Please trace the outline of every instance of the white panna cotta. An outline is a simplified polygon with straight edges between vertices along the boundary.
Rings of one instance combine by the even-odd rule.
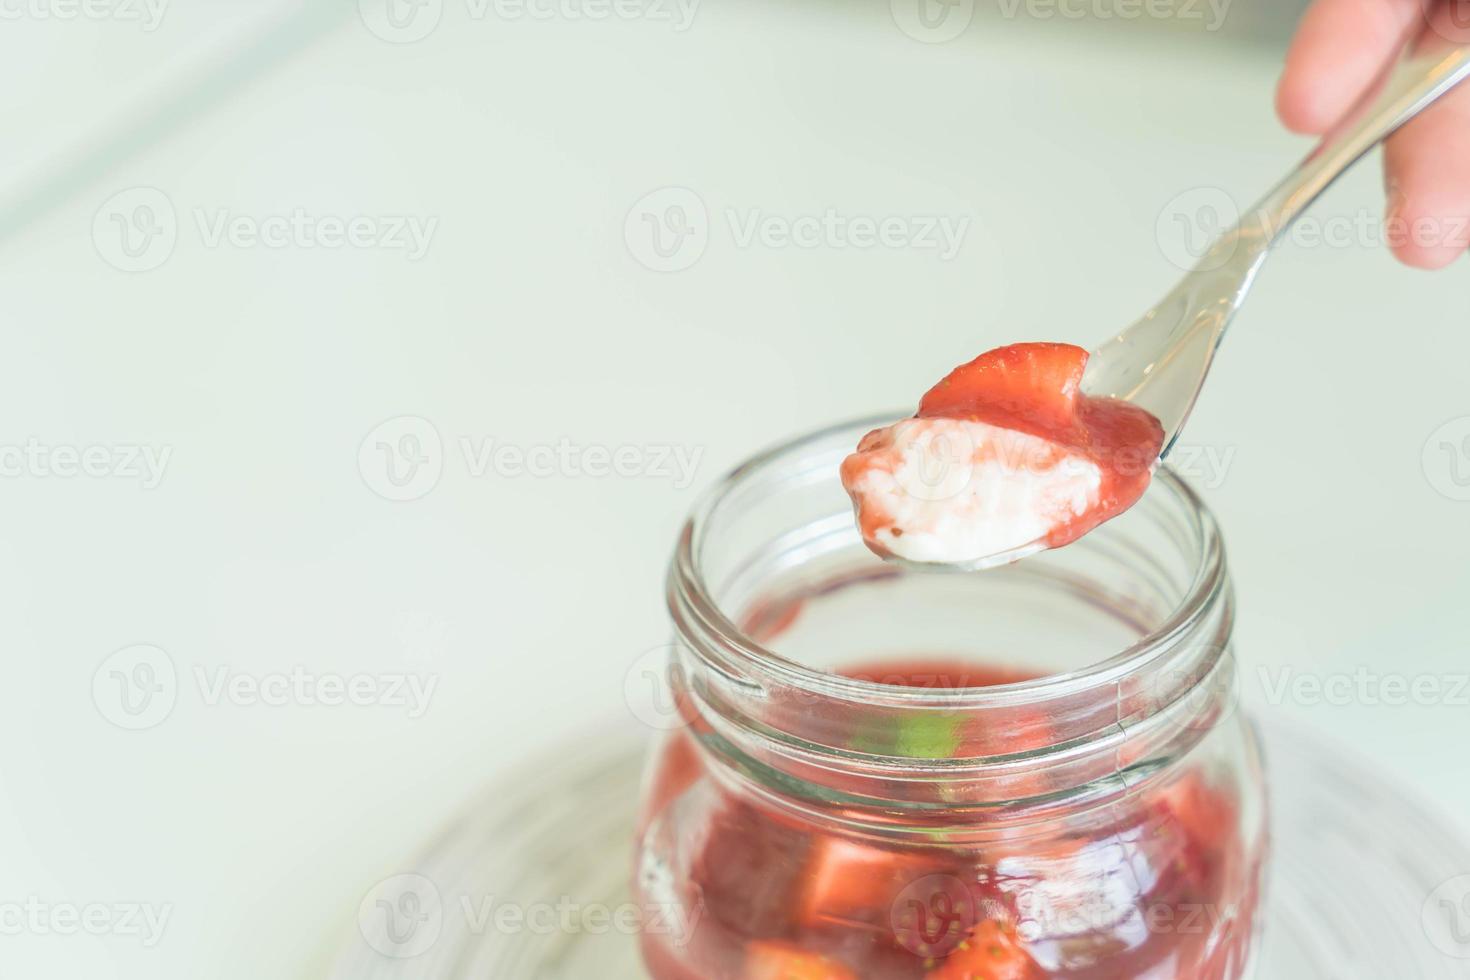
[[[1043,541],[1099,504],[1104,476],[1098,464],[1080,452],[1028,433],[967,419],[928,417],[907,419],[869,433],[842,465],[842,481],[856,505],[859,526],[868,545],[880,554],[918,562],[963,564]]]

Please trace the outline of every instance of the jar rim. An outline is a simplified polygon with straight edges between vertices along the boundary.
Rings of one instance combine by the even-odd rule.
[[[1009,683],[979,687],[929,688],[905,687],[825,671],[794,661],[750,636],[729,617],[712,594],[700,567],[700,554],[712,519],[735,491],[783,459],[845,431],[889,425],[907,413],[897,412],[834,424],[776,445],[739,464],[698,500],[680,534],[670,571],[669,598],[676,622],[684,623],[683,613],[696,619],[702,638],[718,645],[717,664],[737,682],[751,675],[846,701],[904,707],[943,707],[951,709],[980,709],[1064,698],[1109,685],[1155,664],[1205,617],[1228,584],[1224,546],[1217,522],[1195,490],[1166,462],[1155,470],[1153,481],[1181,499],[1195,547],[1189,557],[1194,565],[1192,579],[1178,602],[1160,624],[1117,653],[1080,668]]]

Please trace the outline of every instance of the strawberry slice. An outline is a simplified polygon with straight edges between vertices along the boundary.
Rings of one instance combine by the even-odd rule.
[[[747,947],[743,980],[857,980],[857,974],[832,958],[803,950],[795,945],[773,941],[755,941]]]
[[[991,350],[954,370],[923,396],[917,416],[967,418],[1024,430],[1046,438],[1074,428],[1081,379],[1089,355],[1083,348],[1061,343],[1019,343]]]
[[[966,939],[935,968],[926,974],[925,980],[1032,980],[1040,975],[1038,968],[1023,948],[1012,927],[1007,924],[990,920],[979,924]]]

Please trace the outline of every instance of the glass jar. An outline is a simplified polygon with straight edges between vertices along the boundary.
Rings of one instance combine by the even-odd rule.
[[[701,503],[681,533],[668,582],[675,632],[669,677],[682,726],[664,735],[647,769],[635,864],[635,888],[644,907],[670,909],[686,928],[645,932],[643,958],[654,980],[1018,980],[1035,977],[1230,980],[1244,976],[1254,943],[1266,836],[1262,771],[1254,732],[1235,708],[1231,588],[1217,527],[1197,496],[1165,467],[1139,505],[1072,545],[978,574],[915,571],[879,561],[862,545],[837,474],[840,460],[879,419],[823,430],[742,465]]]

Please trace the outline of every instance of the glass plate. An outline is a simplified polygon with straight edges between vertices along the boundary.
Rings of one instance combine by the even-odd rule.
[[[588,755],[589,739],[574,751],[550,757],[489,793],[478,808],[447,828],[405,872],[382,881],[367,894],[331,975],[338,980],[409,978],[423,980],[642,980],[625,888],[642,753],[640,745],[620,741]],[[1273,861],[1264,941],[1252,980],[1432,980],[1470,977],[1470,846],[1383,779],[1296,729],[1268,727],[1263,732],[1272,789]]]

